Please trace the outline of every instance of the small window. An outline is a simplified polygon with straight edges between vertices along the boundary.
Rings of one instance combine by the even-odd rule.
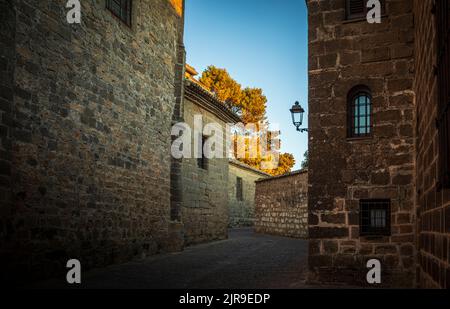
[[[198,153],[202,155],[197,160],[197,164],[199,168],[204,170],[208,170],[208,160],[204,152],[204,147],[207,140],[207,138],[206,136],[202,136],[199,146]]]
[[[450,4],[448,0],[436,0],[436,17],[437,39],[437,68],[438,90],[438,115],[437,119],[439,138],[439,168],[440,188],[450,188]]]
[[[236,186],[236,199],[239,201],[243,201],[243,179],[241,177],[237,177]]]
[[[356,19],[366,18],[367,15],[369,10],[367,7],[368,0],[346,0],[346,18],[347,20]],[[384,0],[380,0],[381,8],[382,12],[380,13],[384,14],[385,12],[385,2]]]
[[[347,0],[346,9],[347,15],[347,19],[351,19],[362,18],[366,16],[367,12],[366,4],[367,0]]]
[[[132,0],[106,0],[106,8],[114,15],[125,23],[126,25],[131,26],[131,20],[132,4]]]
[[[350,91],[348,98],[348,137],[351,138],[370,137],[372,134],[372,99],[371,94],[369,88],[363,86],[359,86]]]
[[[391,205],[390,200],[360,200],[360,236],[391,236]]]

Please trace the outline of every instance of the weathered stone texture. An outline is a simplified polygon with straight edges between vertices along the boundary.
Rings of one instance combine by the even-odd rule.
[[[416,48],[415,63],[416,71],[414,89],[416,93],[417,121],[417,155],[416,162],[417,166],[416,175],[418,197],[417,199],[418,257],[419,271],[418,276],[419,286],[429,288],[450,288],[450,208],[450,191],[437,189],[439,170],[437,145],[439,144],[438,133],[435,123],[438,106],[437,79],[434,73],[435,56],[437,52],[435,43],[436,37],[435,20],[432,15],[433,1],[429,0],[415,0],[414,5]]]
[[[402,254],[401,247],[414,245],[415,200],[414,195],[414,94],[412,90],[414,64],[412,59],[414,46],[412,8],[410,0],[386,1],[386,15],[380,24],[370,24],[365,20],[345,21],[345,1],[329,1],[309,0],[309,132],[310,136],[309,149],[309,219],[311,243],[310,258],[310,281],[347,282],[365,284],[365,264],[368,259],[378,258],[383,261],[384,284],[391,286],[412,286],[414,281],[413,254]],[[371,89],[373,100],[373,137],[366,139],[347,139],[347,94],[356,85],[366,85]],[[369,239],[359,236],[359,199],[378,198],[392,199],[392,236],[375,239]]]
[[[181,214],[184,229],[186,245],[190,245],[210,241],[227,239],[228,233],[228,192],[226,189],[228,185],[228,158],[221,158],[207,159],[207,169],[200,168],[196,158],[184,158],[182,164],[182,170],[183,198]],[[205,109],[199,102],[199,97],[186,94],[184,102],[184,118],[185,122],[192,130],[192,134],[191,139],[193,147],[197,144],[194,139],[194,117],[202,116],[203,126],[198,129],[202,130],[207,124],[214,123],[219,124],[225,132],[225,128],[226,122],[214,113]],[[222,140],[223,144],[217,144],[216,147],[222,147],[226,143],[225,136]],[[194,150],[192,147],[192,156]]]
[[[255,199],[256,181],[261,179],[270,177],[270,175],[255,170],[239,162],[233,162],[235,161],[229,163],[229,181],[228,188],[229,210],[229,227],[233,228],[242,227],[249,227],[254,226],[255,216]],[[237,188],[237,179],[239,176],[243,182],[243,199],[238,201],[236,192]]]
[[[284,176],[276,177],[258,181],[256,185],[255,210],[255,231],[258,233],[300,238],[304,238],[308,237],[308,211],[307,207],[308,185],[308,173],[304,171],[298,171]]]
[[[8,219],[11,217],[13,209],[12,182],[12,159],[12,142],[13,118],[12,114],[14,103],[14,80],[15,58],[15,34],[16,20],[15,16],[16,12],[11,0],[0,2],[0,67],[0,264],[3,265],[7,262],[7,256],[2,252],[3,248],[3,240],[8,238],[12,228],[11,224]],[[2,281],[2,269],[0,265],[0,282]]]
[[[128,27],[105,9],[105,1],[82,1],[82,24],[69,25],[66,20],[66,1],[32,1],[19,0],[5,2],[16,11],[15,30],[11,25],[15,22],[7,10],[1,9],[3,30],[3,16],[7,14],[15,41],[16,63],[14,77],[14,104],[3,111],[4,102],[11,104],[11,92],[2,102],[2,151],[12,151],[12,164],[4,164],[2,152],[1,170],[12,177],[14,207],[2,204],[1,248],[2,266],[19,281],[58,275],[65,270],[65,264],[69,258],[80,258],[84,269],[125,261],[137,256],[156,253],[165,247],[170,219],[170,174],[171,116],[175,107],[175,67],[182,28],[182,18],[168,0],[151,0],[133,1],[132,27]],[[12,73],[13,65],[7,56],[4,70],[4,52],[12,52],[2,46],[0,72]],[[5,41],[2,36],[2,44],[10,42],[13,38]],[[5,121],[11,124],[3,130]]]

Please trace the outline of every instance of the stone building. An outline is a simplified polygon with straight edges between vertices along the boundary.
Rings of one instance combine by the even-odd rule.
[[[364,0],[328,1],[308,0],[309,18],[310,139],[309,146],[309,224],[310,242],[309,281],[334,282],[347,282],[366,285],[366,262],[373,258],[381,260],[383,285],[393,287],[449,287],[449,192],[448,187],[449,157],[449,69],[448,2],[440,0],[383,0],[381,23],[368,24]]]
[[[296,171],[285,175],[258,180],[256,184],[255,211],[255,230],[257,233],[299,238],[308,238],[308,171]]]
[[[176,201],[171,202],[171,169],[174,165],[170,156],[172,120],[180,119],[184,65],[183,28],[184,23],[183,0],[161,0],[121,1],[122,7],[118,8],[109,1],[81,1],[81,24],[68,24],[66,0],[42,1],[5,0],[0,2],[0,75],[0,242],[1,280],[29,281],[57,275],[65,271],[66,260],[76,257],[80,259],[84,269],[120,262],[174,248],[170,240],[171,210]]]
[[[183,225],[186,245],[200,243],[209,241],[226,239],[228,235],[228,224],[229,218],[228,201],[229,166],[227,137],[224,133],[221,140],[222,144],[217,144],[216,147],[222,147],[222,158],[207,159],[204,155],[197,158],[183,158],[181,167],[183,193],[182,198],[181,221]],[[195,79],[196,71],[191,67],[187,65],[184,104],[184,121],[190,128],[194,129],[194,121],[196,117],[201,119],[201,131],[209,124],[217,124],[219,129],[226,133],[226,125],[240,123],[241,119],[227,107],[225,103],[220,101],[210,92],[204,89]],[[197,133],[193,132],[191,138],[193,147],[203,146],[206,138],[210,137],[201,132]]]
[[[249,166],[236,160],[230,160],[229,165],[228,197],[229,217],[229,228],[248,227],[253,227],[255,219],[255,198],[256,182],[259,180],[271,177],[270,175]]]
[[[309,0],[308,4],[309,14],[309,90],[310,94],[309,109],[310,136],[309,147],[309,190],[310,280],[347,282],[365,284],[367,270],[365,263],[372,258],[378,258],[383,262],[383,283],[390,286],[412,286],[415,279],[415,242],[414,127],[414,94],[412,89],[414,74],[414,36],[412,4],[410,0],[386,1],[381,24],[368,24],[364,13],[365,1],[327,1]]]
[[[417,223],[417,242],[418,283],[419,287],[436,288],[450,288],[450,78],[450,5],[448,1],[414,0],[415,35],[415,79],[413,89],[415,93],[416,110],[416,161]]]

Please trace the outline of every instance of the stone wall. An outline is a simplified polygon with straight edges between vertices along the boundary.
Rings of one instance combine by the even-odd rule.
[[[414,175],[414,96],[412,89],[414,66],[413,60],[414,40],[412,0],[386,0],[386,13],[380,24],[370,24],[364,19],[345,21],[345,1],[308,0],[309,16],[309,138],[309,234],[310,238],[309,281],[345,282],[366,285],[366,261],[377,257],[382,263],[383,285],[409,287],[415,282],[415,198]],[[347,139],[347,96],[352,87],[363,84],[369,87],[372,93],[373,113],[373,137],[365,139]],[[361,237],[359,229],[359,203],[361,199],[391,199],[391,236],[373,238]]]
[[[300,238],[304,238],[308,237],[308,210],[307,206],[308,184],[308,173],[304,171],[299,171],[288,175],[261,180],[256,182],[255,213],[255,231],[258,233]]]
[[[158,252],[166,247],[170,217],[171,116],[175,108],[176,65],[183,20],[178,7],[182,1],[154,0],[133,1],[132,26],[127,26],[105,9],[105,1],[81,1],[82,24],[69,25],[66,20],[66,1],[32,1],[18,0],[6,2],[10,9],[1,11],[3,32],[3,16],[8,15],[7,20],[13,22],[11,8],[16,10],[16,31],[6,32],[15,37],[16,66],[14,76],[14,94],[9,90],[2,94],[2,151],[12,151],[11,164],[0,161],[2,174],[10,175],[14,207],[2,202],[2,220],[0,245],[2,274],[9,280],[8,274],[13,274],[18,282],[59,275],[66,270],[65,265],[69,258],[79,258],[84,269],[120,262]],[[8,49],[2,49],[1,71],[4,75],[4,54],[7,54],[6,67],[7,76],[12,72],[12,65],[9,61],[12,36],[5,40],[2,35],[2,44],[7,44]],[[8,128],[4,129],[3,122],[8,122]],[[1,197],[9,195],[2,190]]]
[[[183,191],[181,216],[184,227],[186,245],[226,239],[228,235],[228,190],[227,192],[229,174],[227,154],[224,148],[223,158],[207,159],[206,168],[204,169],[198,166],[197,158],[184,158],[182,164],[182,179]],[[184,104],[184,120],[192,130],[191,134],[192,147],[196,145],[194,138],[194,117],[202,116],[202,128],[210,123],[215,123],[225,129],[226,123],[236,123],[239,119],[230,119],[218,107],[222,104],[200,86],[192,82],[187,82]],[[224,135],[223,145],[217,144],[217,148],[227,144]]]
[[[420,286],[428,288],[450,288],[450,270],[449,266],[450,252],[450,190],[438,190],[437,185],[439,172],[438,157],[438,133],[435,123],[438,107],[437,80],[434,70],[435,61],[437,53],[436,46],[436,30],[435,19],[432,14],[433,0],[414,0],[414,7],[416,44],[415,77],[414,89],[416,94],[418,124],[417,122],[417,170],[416,175],[418,198],[417,205],[418,220],[417,224],[418,230],[418,237],[417,241],[419,270],[418,277]]]
[[[228,200],[229,198],[229,227],[233,228],[244,227],[250,227],[254,226],[255,216],[255,199],[256,181],[261,179],[270,177],[270,175],[260,172],[237,161],[231,161],[229,165]],[[242,179],[242,200],[239,200],[237,194],[237,179],[238,177]]]
[[[16,13],[12,0],[7,0],[0,3],[0,39],[0,137],[0,265],[8,264],[8,257],[3,248],[5,241],[9,238],[12,231],[12,226],[9,220],[13,213],[12,180],[13,142],[12,144],[13,132],[14,84],[15,59]],[[3,269],[0,267],[0,283],[4,279]]]

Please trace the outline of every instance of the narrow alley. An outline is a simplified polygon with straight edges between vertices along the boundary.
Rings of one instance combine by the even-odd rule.
[[[83,274],[81,288],[107,288],[120,289],[124,288],[147,289],[272,289],[291,289],[305,287],[308,249],[308,242],[304,240],[255,234],[252,229],[237,229],[230,231],[228,240],[190,247],[180,253],[159,255],[143,260],[92,271]],[[68,287],[63,277],[60,281],[49,281],[36,285],[37,288],[59,287]]]

